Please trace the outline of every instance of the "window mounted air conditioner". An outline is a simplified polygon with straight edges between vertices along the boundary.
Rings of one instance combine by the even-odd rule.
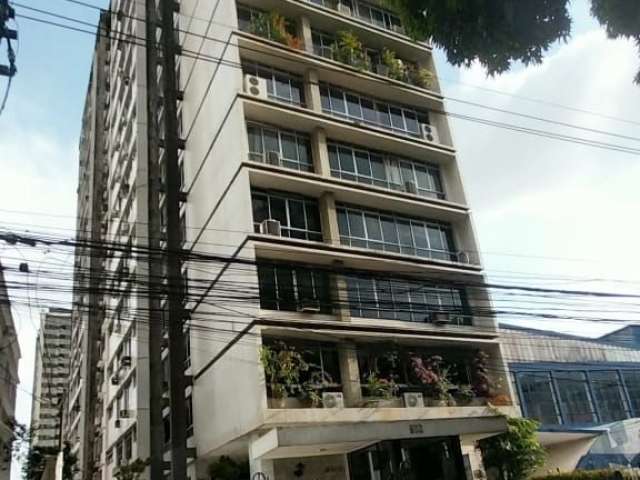
[[[120,384],[120,379],[118,375],[116,374],[114,374],[111,378],[111,384],[114,386],[116,386]]]
[[[421,126],[421,130],[422,138],[427,141],[436,143],[440,143],[439,134],[435,126],[430,124],[422,123]]]
[[[445,312],[433,312],[430,317],[431,318],[431,322],[437,325],[445,325],[450,323],[451,319],[449,314]]]
[[[114,428],[119,429],[121,425],[120,419],[116,419],[114,422]]]
[[[417,186],[415,182],[413,181],[406,181],[404,184],[404,188],[405,192],[413,194],[417,194]]]
[[[320,312],[320,304],[319,300],[315,299],[302,299],[298,308],[298,312],[309,313],[316,313]]]
[[[468,254],[464,251],[460,251],[456,253],[456,258],[457,262],[466,264],[470,264],[470,258]]]
[[[120,360],[120,364],[121,368],[127,368],[131,367],[132,363],[132,359],[131,356],[122,356]]]
[[[322,397],[322,403],[324,408],[344,408],[344,400],[342,392],[323,392]]]
[[[123,409],[118,412],[119,414],[119,418],[130,418],[133,416],[133,412],[132,412],[129,410]]]
[[[262,221],[260,225],[260,233],[268,235],[281,236],[281,226],[280,221],[272,219],[267,219]]]
[[[280,166],[280,156],[279,152],[275,151],[268,151],[266,157],[267,163],[271,165]]]
[[[348,5],[338,2],[337,7],[338,12],[344,15],[351,16],[352,12],[351,7]]]
[[[268,97],[267,83],[266,79],[261,78],[255,75],[247,74],[244,78],[244,91],[245,93],[257,98],[267,99]]]
[[[422,393],[412,392],[403,393],[404,405],[407,408],[420,408],[424,407],[424,397]]]

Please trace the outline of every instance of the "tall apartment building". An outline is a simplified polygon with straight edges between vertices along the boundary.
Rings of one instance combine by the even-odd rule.
[[[57,449],[59,445],[61,436],[61,410],[69,376],[69,364],[71,321],[71,313],[68,309],[56,308],[51,308],[41,313],[40,326],[37,338],[35,357],[33,386],[32,391],[34,400],[32,404],[31,423],[32,434],[31,446],[36,447]]]
[[[8,445],[13,435],[13,427],[16,399],[16,390],[19,382],[18,373],[18,365],[20,357],[20,350],[12,315],[4,277],[2,264],[0,262],[0,346],[0,388],[0,442],[4,445]],[[10,462],[4,456],[0,462],[0,480],[8,480],[10,476]]]
[[[180,55],[176,56],[180,186],[179,198],[186,360],[184,364],[188,477],[204,480],[222,456],[229,456],[273,480],[304,477],[366,480],[427,470],[441,478],[482,478],[484,471],[476,441],[506,429],[503,413],[512,413],[510,386],[473,229],[430,46],[406,37],[400,19],[375,1],[334,0],[180,0],[174,14]],[[154,242],[166,246],[163,127],[166,120],[160,89],[148,83],[146,36],[149,25],[144,1],[114,0],[101,22],[108,35],[98,38],[82,134],[79,218],[79,239],[91,238],[94,255],[79,248],[76,264],[76,321],[93,308],[99,333],[88,342],[75,340],[73,358],[85,358],[88,343],[96,354],[81,368],[96,379],[95,411],[80,406],[79,439],[93,437],[92,460],[83,462],[82,478],[111,479],[123,463],[149,458],[160,433],[165,465],[170,468],[173,453],[168,343],[161,341],[165,395],[152,398],[149,327],[163,318],[151,304],[166,308],[165,276],[148,273],[154,268],[143,252]],[[162,426],[151,420],[156,405],[162,405]],[[78,280],[98,282],[96,290],[83,288]],[[155,70],[160,81],[165,73],[160,62]],[[100,294],[81,301],[84,290]],[[159,132],[159,155],[151,144]]]

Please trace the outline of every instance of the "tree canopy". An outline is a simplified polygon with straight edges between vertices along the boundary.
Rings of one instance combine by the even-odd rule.
[[[571,31],[571,20],[568,8],[569,0],[540,0],[525,2],[521,0],[384,0],[387,4],[399,13],[410,35],[421,40],[430,39],[434,45],[444,50],[448,61],[455,66],[468,66],[476,59],[492,75],[502,73],[510,69],[514,62],[521,61],[526,65],[540,63],[546,51],[557,41],[566,41]],[[640,2],[625,0],[591,0],[591,13],[605,29],[610,38],[622,37],[634,39],[640,48]],[[640,84],[640,71],[634,80]]]

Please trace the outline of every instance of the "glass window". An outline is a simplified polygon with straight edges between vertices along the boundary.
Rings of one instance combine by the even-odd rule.
[[[559,424],[560,420],[557,409],[551,379],[549,372],[527,372],[525,373],[517,373],[517,380],[523,397],[521,400],[526,416],[533,418],[543,424]]]
[[[318,206],[316,200],[303,197],[298,198],[284,194],[255,190],[252,194],[252,206],[255,232],[260,233],[261,224],[264,220],[271,219],[280,221],[281,235],[286,237],[317,241],[322,241],[322,233],[320,229]]]
[[[440,168],[436,165],[422,163],[353,146],[329,141],[328,146],[332,176],[361,183],[371,184],[390,189],[402,191],[426,197],[444,199],[445,196],[440,178]],[[339,154],[340,160],[336,159]]]
[[[311,306],[316,306],[321,313],[330,313],[332,309],[331,299],[330,298],[328,277],[326,272],[307,268],[300,268],[290,265],[276,265],[258,264],[260,303],[262,309],[290,311],[296,311]]]
[[[441,260],[455,260],[455,249],[449,225],[439,222],[385,214],[381,212],[365,211],[359,208],[338,204],[337,208],[338,216],[342,214],[349,216],[349,224],[339,221],[339,226],[342,243],[346,245],[377,249],[381,248],[386,251],[426,257]],[[366,225],[379,223],[382,227],[364,231],[362,216],[366,217]],[[383,244],[379,244],[381,231]]]
[[[263,163],[267,162],[272,163],[271,152],[275,152],[277,161],[276,166],[280,166],[297,170],[306,171],[313,171],[310,140],[309,136],[303,133],[288,130],[284,130],[251,122],[247,124],[248,139],[249,147],[249,156],[250,160]]]
[[[630,407],[633,417],[640,417],[640,370],[622,370],[621,372],[630,402]]]
[[[561,413],[565,424],[592,424],[597,422],[597,417],[595,413],[593,402],[589,390],[585,373],[581,371],[567,371],[563,372],[554,372],[554,378],[556,383]]]
[[[421,135],[419,123],[428,123],[428,115],[424,112],[419,112],[409,107],[387,104],[354,92],[347,91],[339,87],[322,83],[320,87],[323,111],[326,113],[368,123],[398,133],[417,137]]]
[[[302,105],[304,97],[303,90],[303,82],[302,77],[288,72],[275,69],[269,66],[254,62],[244,62],[242,66],[243,73],[257,76],[266,80],[267,84],[267,92],[270,99],[298,105]]]
[[[626,404],[623,396],[623,392],[617,370],[609,371],[597,371],[589,372],[589,379],[598,409],[599,417],[600,422],[612,422],[622,420],[628,418]]]

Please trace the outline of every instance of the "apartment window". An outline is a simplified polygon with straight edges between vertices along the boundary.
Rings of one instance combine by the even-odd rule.
[[[354,247],[366,248],[441,260],[456,261],[455,249],[451,227],[447,224],[430,220],[398,216],[393,214],[375,211],[366,211],[359,208],[338,204],[337,209],[338,223],[342,244]]]
[[[621,373],[627,393],[627,397],[630,402],[630,409],[632,416],[636,417],[640,416],[640,371],[636,370],[628,371],[624,369]]]
[[[522,395],[521,400],[526,416],[536,419],[542,424],[557,424],[561,423],[549,372],[528,372],[517,374],[517,379]]]
[[[344,144],[329,142],[328,147],[329,158],[332,176],[344,179],[394,190],[403,191],[431,198],[445,199],[445,195],[440,174],[440,168],[436,165],[422,163],[403,158]]]
[[[266,80],[267,86],[267,91],[269,98],[279,101],[296,105],[304,105],[304,90],[302,77],[255,62],[244,62],[242,68],[244,73],[257,76]]]
[[[554,376],[559,396],[559,403],[564,422],[568,424],[592,424],[597,422],[597,417],[589,389],[585,372],[579,371],[565,371],[563,372],[554,372]]]
[[[333,46],[335,42],[335,37],[329,34],[324,33],[314,30],[312,33],[312,37],[313,51],[316,55],[331,59],[333,59]]]
[[[460,289],[427,285],[417,282],[350,276],[346,279],[351,315],[355,317],[376,318],[427,323],[431,322],[433,313],[450,313],[450,322],[459,325],[471,325],[471,318],[468,314],[469,309],[464,291]]]
[[[259,234],[262,221],[270,219],[280,221],[281,235],[286,237],[316,241],[322,241],[322,235],[317,201],[304,197],[296,197],[285,194],[253,190],[252,195],[252,202],[254,226],[255,231]]]
[[[339,87],[323,83],[320,86],[321,99],[323,112],[336,116],[371,125],[405,135],[421,137],[421,124],[429,124],[428,114],[411,108],[381,101],[339,88]]]
[[[192,397],[190,394],[186,399],[186,427],[187,437],[192,437],[194,433],[193,420],[193,414]]]
[[[274,265],[260,264],[258,268],[258,272],[260,299],[260,305],[262,309],[273,310],[294,311],[301,310],[306,307],[317,308],[319,312],[330,313],[332,309],[329,288],[329,281],[327,273],[311,269],[307,267],[296,267],[289,265]]]
[[[360,19],[375,26],[399,33],[405,33],[399,17],[389,11],[368,3],[361,1],[356,2],[357,15]]]
[[[627,410],[622,387],[617,371],[611,370],[609,371],[597,371],[589,372],[589,379],[598,409],[599,417],[600,422],[612,422],[622,420],[628,418]]]
[[[247,126],[249,149],[249,158],[253,161],[264,163],[271,161],[270,152],[274,152],[277,156],[277,165],[296,170],[305,171],[313,171],[310,139],[308,135],[290,130],[285,130],[266,125],[250,122]]]

